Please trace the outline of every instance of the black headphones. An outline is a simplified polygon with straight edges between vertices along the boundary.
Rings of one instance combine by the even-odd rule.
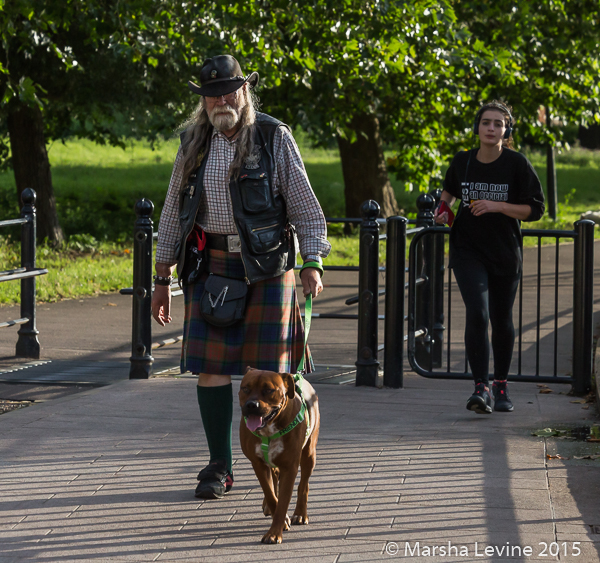
[[[509,139],[512,133],[513,129],[513,119],[511,113],[508,108],[504,105],[496,102],[497,103],[492,102],[492,103],[484,105],[477,113],[474,120],[473,129],[474,134],[477,135],[479,131],[479,123],[484,112],[491,109],[496,109],[508,115],[509,122],[503,137],[505,139]]]

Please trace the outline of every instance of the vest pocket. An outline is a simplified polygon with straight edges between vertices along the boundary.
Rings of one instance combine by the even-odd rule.
[[[251,251],[255,254],[263,254],[274,251],[282,245],[282,233],[283,227],[276,221],[263,226],[257,225],[252,226],[246,225],[246,229],[248,234],[248,240]]]
[[[250,213],[260,213],[270,208],[271,194],[269,193],[270,189],[268,178],[266,172],[244,173],[239,179],[239,189],[241,196],[243,208]]]

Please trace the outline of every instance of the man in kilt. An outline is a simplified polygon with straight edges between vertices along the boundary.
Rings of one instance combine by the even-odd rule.
[[[322,260],[330,251],[324,216],[310,185],[298,148],[287,126],[273,118],[256,110],[257,101],[252,91],[259,79],[256,71],[245,77],[237,60],[228,54],[205,59],[200,72],[200,85],[188,82],[190,89],[201,96],[198,106],[182,127],[181,140],[159,225],[152,310],[155,320],[163,326],[170,321],[170,285],[175,268],[184,285],[185,313],[181,369],[198,375],[197,396],[210,454],[210,464],[199,473],[195,495],[200,498],[220,498],[231,489],[233,482],[232,459],[232,422],[233,400],[231,375],[244,373],[247,366],[279,372],[295,372],[304,354],[308,372],[312,367],[310,351],[306,348],[293,268],[296,260],[296,239],[304,263],[300,275],[304,295],[317,296],[322,290]],[[200,314],[200,303],[208,273],[247,282],[247,299],[243,320],[231,326],[223,327],[208,323]],[[205,261],[208,270],[186,286],[186,243],[196,237],[197,227],[201,228],[206,238]]]

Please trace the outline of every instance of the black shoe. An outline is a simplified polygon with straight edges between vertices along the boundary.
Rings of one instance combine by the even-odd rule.
[[[493,392],[494,400],[494,411],[503,412],[512,412],[514,408],[512,403],[508,395],[507,388],[507,381],[505,380],[503,381],[494,381],[492,388]]]
[[[231,490],[233,483],[233,474],[228,470],[225,462],[220,460],[211,463],[199,473],[197,478],[199,482],[194,494],[197,498],[212,499],[220,499]]]
[[[488,414],[492,413],[492,403],[489,389],[484,382],[480,382],[475,385],[475,390],[473,394],[469,399],[467,403],[467,409],[475,412],[479,414]]]

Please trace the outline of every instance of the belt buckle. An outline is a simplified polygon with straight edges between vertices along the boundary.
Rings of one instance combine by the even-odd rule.
[[[227,240],[228,250],[229,252],[240,253],[241,251],[241,245],[240,236],[238,235],[227,235]]]

